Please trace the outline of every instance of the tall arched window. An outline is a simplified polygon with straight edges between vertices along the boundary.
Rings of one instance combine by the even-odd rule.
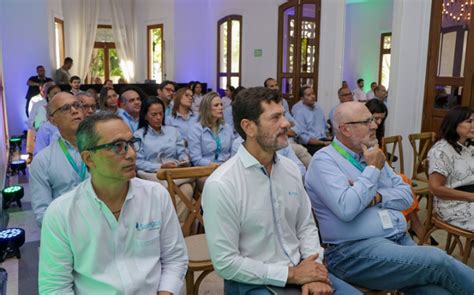
[[[219,20],[217,28],[218,33],[217,64],[217,88],[225,89],[227,85],[231,85],[235,87],[239,86],[241,82],[241,55],[242,25],[242,16],[236,15],[229,15]]]
[[[299,88],[304,85],[311,85],[317,94],[318,71],[320,28],[320,12],[321,4],[320,0],[291,0],[279,6],[278,51],[278,79],[281,90],[285,97],[289,99],[291,103],[295,103],[298,99]]]

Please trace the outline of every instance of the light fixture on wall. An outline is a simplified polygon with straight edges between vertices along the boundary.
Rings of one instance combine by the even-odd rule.
[[[471,18],[471,6],[474,5],[474,0],[444,0],[442,6],[442,15],[446,18],[455,23],[469,21]]]

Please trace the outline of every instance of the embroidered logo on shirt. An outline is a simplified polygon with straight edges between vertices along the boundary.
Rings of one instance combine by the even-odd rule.
[[[138,231],[145,230],[150,230],[159,229],[161,225],[161,221],[157,220],[158,221],[154,221],[147,223],[141,223],[137,222],[136,224],[136,228]]]
[[[296,192],[290,191],[289,193],[288,191],[288,196],[293,197],[298,197],[298,193]]]

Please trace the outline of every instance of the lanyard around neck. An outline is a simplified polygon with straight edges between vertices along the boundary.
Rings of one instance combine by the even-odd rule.
[[[70,164],[75,171],[79,176],[82,182],[85,178],[86,170],[86,165],[81,160],[81,169],[79,169],[79,168],[69,152],[65,144],[64,140],[60,137],[58,140],[58,142],[60,146],[62,151]]]
[[[350,154],[334,141],[331,144],[336,151],[346,159],[361,172],[364,170],[364,167]]]
[[[217,161],[220,153],[221,153],[222,149],[222,144],[221,140],[219,136],[219,134],[213,134],[215,133],[211,131],[211,133],[216,144],[215,157],[215,161]]]

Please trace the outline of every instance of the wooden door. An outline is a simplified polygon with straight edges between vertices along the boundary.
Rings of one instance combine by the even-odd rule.
[[[450,108],[457,105],[474,106],[474,37],[472,29],[474,24],[471,16],[474,15],[474,0],[432,0],[432,7],[425,89],[424,106],[422,126],[423,131],[437,131],[445,115]]]

